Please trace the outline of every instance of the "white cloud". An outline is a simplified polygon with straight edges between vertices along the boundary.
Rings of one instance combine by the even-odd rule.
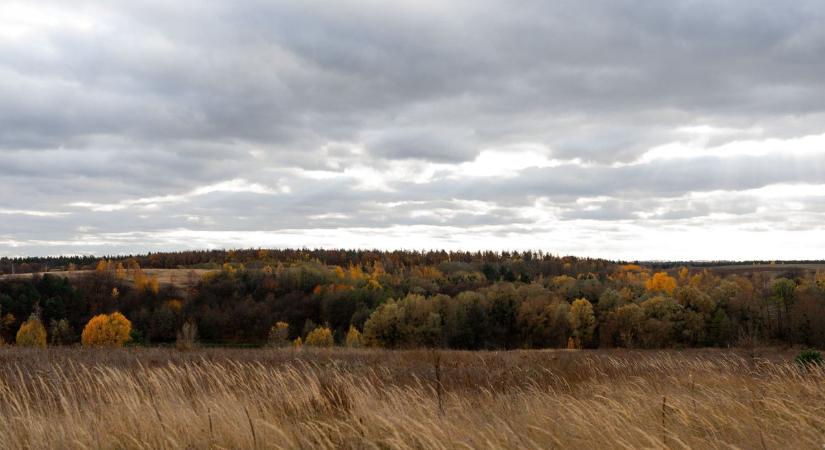
[[[247,193],[267,195],[277,195],[291,192],[288,186],[284,186],[274,189],[255,183],[251,183],[242,179],[235,179],[211,185],[199,187],[182,194],[175,194],[142,198],[122,200],[116,203],[103,204],[90,202],[74,202],[67,205],[72,207],[83,208],[98,212],[110,212],[134,208],[149,209],[147,210],[157,209],[163,204],[176,204],[185,202],[194,198],[216,193]]]

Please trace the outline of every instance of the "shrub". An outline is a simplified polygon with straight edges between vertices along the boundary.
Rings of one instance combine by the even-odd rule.
[[[306,345],[316,347],[333,347],[334,342],[331,330],[327,327],[318,327],[307,335],[306,340]]]
[[[20,346],[31,346],[46,347],[47,333],[45,328],[39,318],[33,314],[27,321],[22,324],[16,335],[16,343]]]
[[[49,333],[49,337],[51,345],[68,345],[75,341],[76,337],[72,328],[67,319],[63,318],[58,321],[54,320],[51,321]]]
[[[823,359],[821,353],[813,349],[802,350],[796,357],[795,362],[802,367],[817,366],[821,366],[823,363]]]
[[[269,345],[277,347],[284,347],[289,345],[289,326],[287,322],[280,321],[273,325],[270,329],[268,337],[268,341]]]
[[[361,338],[361,334],[356,327],[351,325],[348,332],[346,336],[346,346],[352,348],[357,348],[362,346]]]
[[[83,346],[120,346],[129,341],[132,326],[129,320],[119,312],[107,315],[103,314],[95,316],[90,320],[84,328],[81,335],[81,339]]]
[[[198,345],[198,336],[197,325],[193,322],[190,321],[183,324],[181,330],[177,333],[176,344],[176,349],[183,351],[195,349]]]
[[[296,350],[300,350],[303,344],[301,337],[299,335],[293,342],[293,348]]]

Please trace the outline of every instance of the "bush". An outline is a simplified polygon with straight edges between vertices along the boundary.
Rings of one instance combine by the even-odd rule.
[[[185,323],[177,334],[176,343],[176,348],[181,351],[192,350],[198,346],[198,336],[197,325],[193,322],[190,321]]]
[[[131,322],[119,312],[107,315],[103,314],[95,316],[90,320],[84,328],[81,335],[81,341],[84,346],[120,346],[129,341],[132,327]]]
[[[76,337],[72,328],[67,320],[68,319],[60,319],[59,321],[51,320],[49,336],[51,345],[68,345],[75,341]]]
[[[316,347],[333,347],[334,341],[331,330],[327,327],[318,327],[307,335],[305,343],[306,345]]]
[[[20,346],[31,346],[46,347],[47,333],[45,328],[40,320],[37,316],[33,315],[26,321],[22,324],[16,335],[16,343]]]
[[[287,322],[280,321],[271,327],[268,337],[268,345],[276,347],[285,347],[290,344],[289,337],[289,326]]]
[[[817,366],[821,366],[823,363],[823,359],[821,353],[813,349],[810,349],[801,351],[796,357],[795,362],[802,367]]]
[[[361,334],[356,327],[351,325],[348,332],[346,336],[346,343],[347,347],[354,348],[361,347],[362,343]]]

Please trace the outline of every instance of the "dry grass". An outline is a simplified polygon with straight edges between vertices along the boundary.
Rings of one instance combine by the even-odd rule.
[[[157,276],[160,286],[171,285],[183,289],[187,289],[195,285],[205,274],[216,271],[203,269],[143,269],[142,272],[148,276]],[[59,277],[66,277],[71,280],[80,278],[87,275],[95,273],[95,270],[79,270],[71,272],[63,271],[52,271],[47,274]],[[33,277],[35,275],[43,275],[46,273],[27,273],[11,275],[11,274],[0,275],[0,280],[7,279],[24,279]],[[135,280],[127,270],[125,281],[131,283]]]
[[[743,353],[715,351],[658,352],[596,351],[440,352],[440,389],[435,377],[434,354],[426,351],[393,352],[366,350],[293,351],[288,349],[235,350],[207,349],[190,352],[160,349],[84,350],[80,348],[37,350],[0,348],[0,446],[4,448],[411,448],[822,448],[825,438],[825,370],[806,371],[781,361],[790,359],[792,353],[769,352],[770,359],[752,359]],[[440,409],[437,392],[443,392]]]

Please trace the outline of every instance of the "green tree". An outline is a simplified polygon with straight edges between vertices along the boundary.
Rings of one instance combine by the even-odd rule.
[[[394,300],[391,300],[381,305],[373,312],[365,323],[363,336],[365,344],[369,346],[392,348],[396,348],[400,346],[403,338],[401,328],[403,316],[403,312],[399,306],[398,302]]]
[[[628,348],[633,348],[645,317],[643,310],[636,304],[631,303],[620,307],[613,312],[611,317],[615,324],[622,345]]]

